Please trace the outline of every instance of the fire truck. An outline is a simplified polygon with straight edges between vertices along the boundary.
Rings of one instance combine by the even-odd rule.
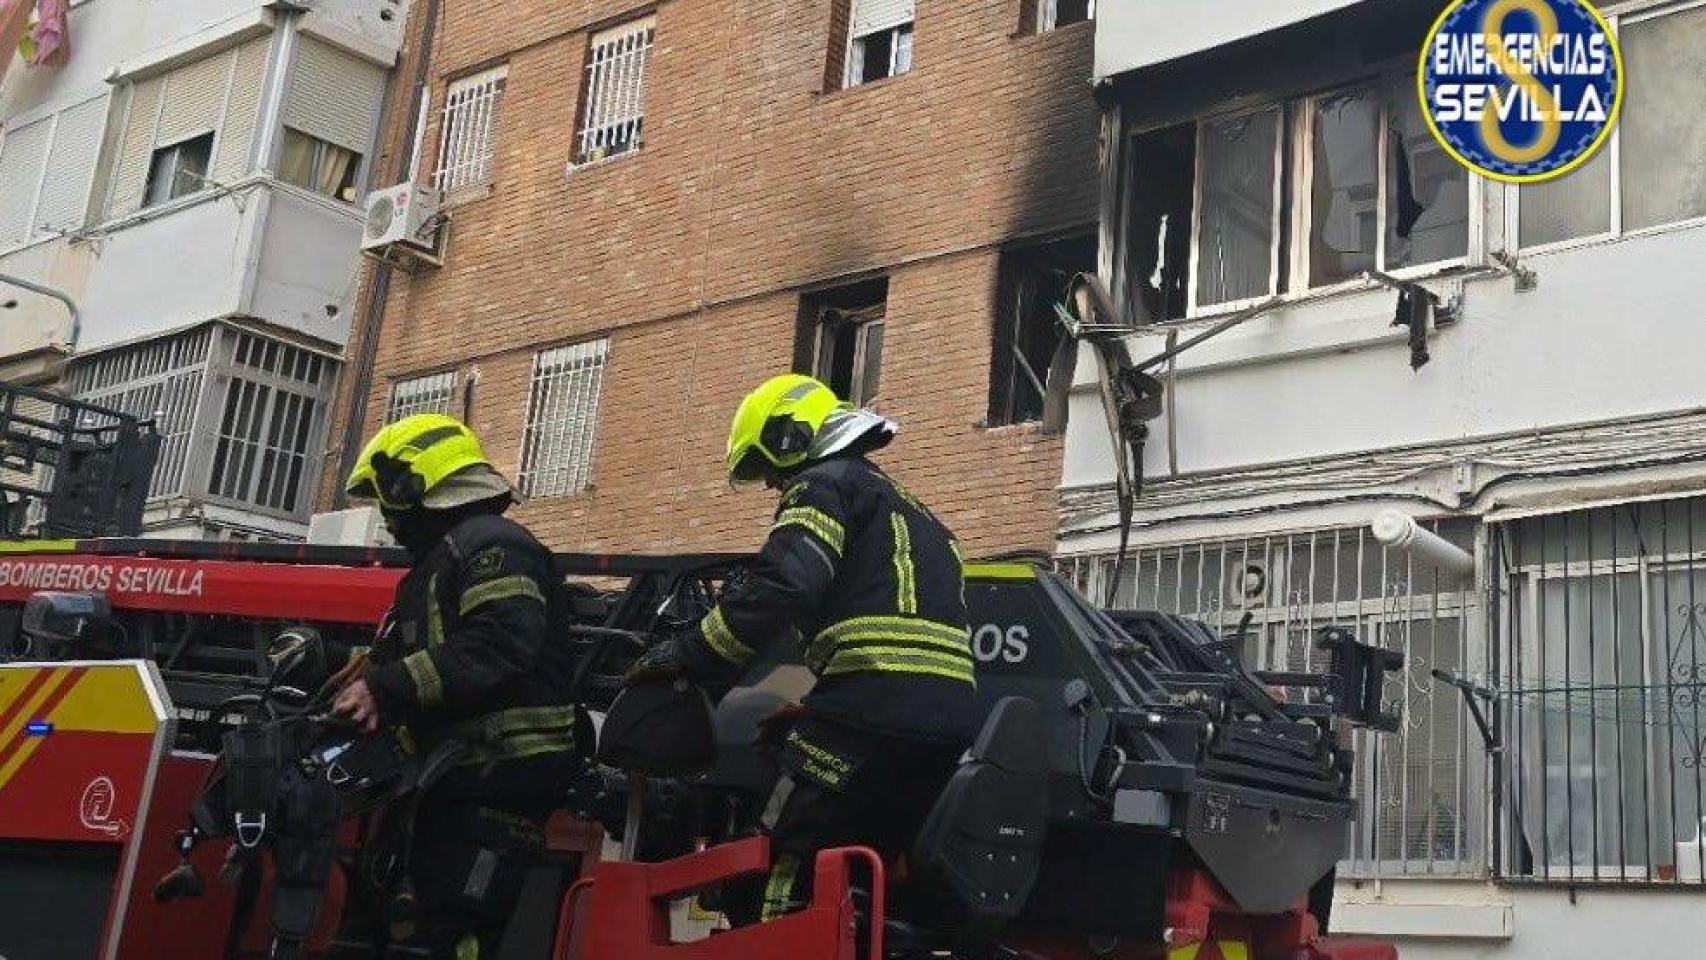
[[[715,890],[768,868],[769,848],[752,815],[777,773],[751,746],[757,718],[800,691],[804,671],[780,652],[759,663],[704,719],[709,756],[687,765],[626,742],[620,674],[650,639],[701,615],[747,558],[731,555],[637,557],[565,554],[557,564],[584,602],[560,633],[584,658],[580,696],[601,733],[591,787],[565,798],[501,954],[517,960],[854,960],[1009,957],[1036,960],[1395,960],[1392,945],[1329,936],[1334,865],[1344,856],[1355,809],[1348,727],[1391,728],[1381,684],[1401,661],[1335,627],[1314,638],[1330,668],[1318,674],[1262,673],[1245,667],[1241,639],[1171,615],[1097,608],[1049,569],[1025,563],[968,564],[967,598],[986,721],[903,864],[855,846],[818,855],[810,904],[768,924],[732,925],[717,911]],[[278,634],[311,628],[330,644],[363,644],[387,608],[406,559],[391,549],[110,539],[20,541],[0,545],[0,955],[10,960],[227,960],[271,954],[272,864],[220,877],[237,837],[230,830],[195,831],[195,813],[231,732],[258,721],[233,705],[277,702],[286,717],[303,692],[284,690],[269,652]],[[343,818],[305,957],[399,957],[368,932],[359,856],[377,809]],[[312,776],[324,768],[290,757]]]

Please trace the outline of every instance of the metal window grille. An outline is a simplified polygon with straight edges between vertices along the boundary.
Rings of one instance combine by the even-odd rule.
[[[548,496],[568,494],[586,489],[590,483],[600,395],[609,341],[604,339],[547,350],[536,356],[532,374],[520,479],[521,492],[528,496]]]
[[[191,439],[214,334],[211,326],[84,358],[74,363],[68,375],[73,396],[141,418],[153,418],[163,440],[148,494],[153,499],[184,493],[186,467],[190,460]]]
[[[1485,621],[1472,585],[1433,568],[1417,565],[1406,553],[1385,550],[1364,528],[1326,530],[1133,549],[1118,588],[1112,589],[1112,556],[1063,557],[1061,569],[1087,596],[1113,606],[1157,610],[1194,618],[1228,633],[1249,613],[1247,652],[1254,667],[1273,670],[1317,670],[1327,666],[1312,642],[1318,629],[1331,624],[1353,627],[1363,640],[1406,653],[1403,684],[1388,683],[1389,710],[1402,716],[1401,730],[1387,736],[1356,732],[1357,778],[1354,788],[1362,809],[1342,876],[1459,875],[1478,873],[1482,861],[1482,743],[1455,690],[1433,683],[1430,672],[1434,667],[1462,671],[1477,658],[1474,644]],[[1473,538],[1469,523],[1434,524],[1433,531],[1463,546]]]
[[[1701,703],[1706,670],[1706,499],[1692,498],[1627,505],[1518,520],[1494,527],[1491,542],[1498,567],[1492,584],[1501,639],[1492,673],[1498,724],[1505,746],[1493,785],[1498,868],[1503,875],[1564,882],[1603,881],[1701,883],[1706,744],[1706,704]]]
[[[447,92],[442,125],[439,164],[435,179],[436,188],[445,193],[487,182],[491,176],[497,119],[507,79],[507,65],[452,82]]]
[[[232,340],[231,369],[220,411],[208,485],[208,494],[285,513],[296,513],[304,506],[302,495],[310,474],[309,446],[326,408],[330,361],[317,353],[241,330]]]
[[[386,414],[386,423],[392,423],[405,417],[423,413],[450,414],[456,374],[451,371],[398,381],[393,386]]]
[[[590,162],[638,149],[641,145],[644,108],[645,80],[655,27],[655,17],[646,17],[596,34],[592,37],[587,58],[587,73],[576,162]]]

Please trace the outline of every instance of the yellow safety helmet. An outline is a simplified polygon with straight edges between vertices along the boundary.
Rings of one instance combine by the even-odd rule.
[[[787,470],[844,451],[861,439],[873,438],[866,450],[881,446],[898,430],[894,422],[842,402],[829,387],[809,376],[791,373],[773,377],[745,396],[732,421],[725,462],[732,484],[748,484],[763,479],[767,466],[775,471]]]
[[[508,483],[493,468],[474,432],[460,420],[440,414],[426,413],[408,416],[384,427],[367,443],[345,485],[351,497],[377,499],[384,509],[393,511],[417,508],[444,509],[511,493]]]

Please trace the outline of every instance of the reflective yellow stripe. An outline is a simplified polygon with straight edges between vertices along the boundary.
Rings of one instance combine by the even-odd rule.
[[[893,562],[897,583],[897,610],[904,615],[917,613],[916,578],[909,528],[906,520],[902,514],[895,512],[890,515],[893,538]]]
[[[1166,960],[1195,960],[1201,948],[1201,942],[1171,948],[1167,953]]]
[[[427,647],[431,647],[441,644],[445,638],[437,588],[437,575],[433,574],[429,579],[427,590]]]
[[[0,541],[0,554],[63,553],[71,553],[77,551],[78,541],[68,539],[53,540]]]
[[[874,631],[893,631],[928,636],[963,644],[967,642],[968,630],[964,627],[912,617],[884,616],[863,616],[850,618],[836,623],[820,632],[819,638],[837,639],[855,633]]]
[[[742,664],[756,657],[756,652],[736,638],[724,619],[720,606],[714,608],[700,623],[701,632],[710,648],[720,657],[732,663]]]
[[[1249,960],[1249,951],[1247,945],[1240,941],[1220,941],[1216,943],[1223,960]]]
[[[429,707],[442,703],[444,696],[442,679],[428,651],[421,650],[404,657],[401,661],[415,688],[418,700],[422,706]]]
[[[460,762],[464,764],[479,764],[573,750],[575,714],[573,707],[564,705],[513,708],[496,712],[454,725],[451,732],[468,742],[469,749]]]
[[[971,659],[910,648],[870,646],[853,649],[837,650],[822,672],[824,677],[863,672],[928,674],[971,683],[976,683]]]
[[[819,633],[810,645],[806,657],[807,667],[820,672],[843,644],[874,641],[887,641],[901,645],[915,645],[970,657],[969,633],[967,629],[916,618],[881,616],[852,618],[835,624]]]
[[[784,510],[778,515],[771,528],[772,532],[790,526],[799,526],[816,536],[832,549],[838,557],[842,554],[845,544],[845,531],[842,524],[825,512],[811,507],[793,507]]]
[[[1035,579],[1036,574],[1035,568],[1025,564],[973,563],[964,567],[964,576],[969,579],[998,580],[1026,580]]]
[[[455,946],[455,960],[479,960],[480,951],[478,938],[472,934],[464,936]]]
[[[792,894],[799,867],[799,860],[790,854],[777,854],[773,864],[763,894],[761,920],[767,922],[775,919],[786,913],[791,903]]]
[[[532,599],[544,605],[545,599],[536,582],[530,577],[518,574],[483,582],[467,589],[461,596],[459,613],[464,616],[486,603],[521,597]]]

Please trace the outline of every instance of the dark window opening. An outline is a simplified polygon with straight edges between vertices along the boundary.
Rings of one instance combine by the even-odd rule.
[[[1142,316],[1153,322],[1179,319],[1186,315],[1193,227],[1193,205],[1196,162],[1196,124],[1184,124],[1138,135],[1133,140],[1126,238],[1127,252],[1126,273],[1133,303],[1142,307]]]
[[[808,372],[830,386],[840,398],[859,406],[870,406],[879,395],[888,285],[885,277],[803,295],[801,302],[795,362],[796,369]]]
[[[849,85],[857,85],[907,73],[911,70],[913,31],[911,23],[856,38],[854,42]]]
[[[1065,301],[1070,281],[1077,274],[1095,271],[1098,247],[1094,234],[1003,252],[998,270],[997,299],[992,338],[991,369],[987,425],[998,426],[1028,422],[1041,419],[1048,369],[1062,334],[1054,306]]]
[[[1042,29],[1046,31],[1094,19],[1095,0],[1042,0],[1044,5],[1042,17]]]
[[[210,132],[175,144],[158,148],[153,152],[145,193],[144,206],[153,206],[200,191],[206,184],[213,146],[214,135]]]

